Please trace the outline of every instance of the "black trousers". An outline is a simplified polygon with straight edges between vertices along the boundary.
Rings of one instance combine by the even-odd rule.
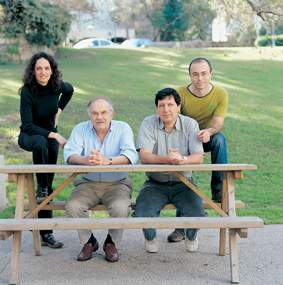
[[[29,135],[25,133],[21,132],[19,136],[18,143],[21,148],[27,151],[32,152],[33,162],[35,164],[56,164],[58,155],[59,147],[58,142],[54,139],[49,139],[43,136],[39,135]],[[43,187],[48,187],[48,194],[53,193],[52,184],[54,177],[54,173],[36,173],[37,182],[38,186]],[[48,210],[38,211],[38,218],[52,218],[52,211]],[[52,230],[47,230],[45,231],[40,231],[40,234],[43,235],[47,233],[52,233]]]

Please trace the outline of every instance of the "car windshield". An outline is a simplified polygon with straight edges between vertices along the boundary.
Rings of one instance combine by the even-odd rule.
[[[111,44],[107,41],[103,40],[102,40],[100,42],[102,46],[106,46]]]
[[[93,46],[99,46],[99,44],[98,40],[95,40],[92,42]]]

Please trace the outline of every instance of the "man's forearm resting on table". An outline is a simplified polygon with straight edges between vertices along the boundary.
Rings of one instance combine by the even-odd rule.
[[[130,160],[125,156],[123,155],[119,155],[121,156],[113,157],[112,156],[112,160],[111,164],[114,165],[127,164],[131,164]]]
[[[67,161],[68,164],[88,165],[93,165],[95,164],[91,163],[91,157],[89,156],[84,156],[76,155],[76,154],[70,156]],[[105,164],[103,165],[113,165],[126,164],[130,164],[130,163],[129,159],[125,156],[123,155],[119,155],[121,156],[118,156],[110,158],[105,158]]]
[[[151,152],[141,149],[140,152],[141,162],[145,164],[169,164],[170,162],[169,157],[167,156],[162,156],[154,154],[151,153]]]
[[[190,155],[185,157],[184,162],[184,164],[202,164],[203,162],[203,153],[196,153],[194,154],[190,154]]]
[[[153,154],[150,151],[142,149],[140,151],[141,161],[142,163],[147,164],[172,164],[172,158],[171,160],[169,156],[164,156]],[[182,159],[177,163],[175,164],[199,164],[203,163],[203,153],[197,153],[182,157]]]

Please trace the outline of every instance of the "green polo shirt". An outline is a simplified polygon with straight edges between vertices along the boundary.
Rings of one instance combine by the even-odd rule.
[[[211,120],[214,116],[218,116],[225,117],[227,111],[228,101],[228,95],[227,91],[223,88],[218,86],[213,86],[212,90],[206,95],[202,97],[198,97],[189,91],[188,86],[184,86],[177,89],[177,91],[181,98],[181,113],[192,118],[196,120],[199,124],[200,129],[204,129],[210,127]]]

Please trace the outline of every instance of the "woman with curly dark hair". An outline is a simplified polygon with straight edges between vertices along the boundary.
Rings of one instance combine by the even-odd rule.
[[[73,94],[73,88],[71,84],[62,81],[62,75],[58,68],[58,64],[52,56],[44,52],[40,52],[33,55],[26,68],[23,78],[23,85],[19,90],[21,98],[20,103],[21,126],[18,143],[20,147],[27,151],[32,151],[33,164],[56,164],[58,155],[59,145],[63,147],[66,142],[65,138],[57,132],[57,125],[60,114],[70,100]],[[36,174],[37,182],[37,190],[36,197],[38,203],[44,200],[53,191],[52,186],[54,175],[53,173]],[[41,239],[41,244],[53,248],[61,248],[63,244],[55,239],[52,231],[40,231]],[[52,218],[52,211],[45,210],[38,213],[38,218]]]

